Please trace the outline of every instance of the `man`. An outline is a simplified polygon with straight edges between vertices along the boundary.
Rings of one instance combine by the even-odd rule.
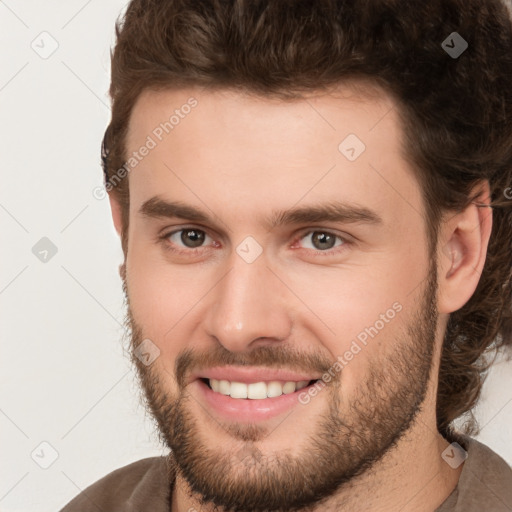
[[[476,405],[486,367],[485,350],[511,344],[511,304],[512,172],[512,25],[507,7],[498,0],[374,1],[325,0],[316,2],[132,0],[118,29],[112,61],[112,120],[104,138],[103,163],[115,227],[121,237],[125,260],[120,268],[128,306],[127,317],[132,353],[149,406],[170,456],[149,458],[119,469],[92,485],[66,506],[63,511],[406,511],[512,511],[512,471],[502,458],[452,424]]]

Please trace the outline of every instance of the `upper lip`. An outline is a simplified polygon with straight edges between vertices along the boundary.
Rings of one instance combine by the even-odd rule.
[[[224,380],[249,384],[264,381],[307,381],[320,379],[322,376],[300,373],[283,369],[225,366],[227,367],[215,367],[197,371],[190,378],[190,382],[202,378]]]

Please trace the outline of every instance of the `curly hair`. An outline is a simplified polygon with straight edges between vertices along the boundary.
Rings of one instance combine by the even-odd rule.
[[[512,25],[509,6],[497,0],[359,0],[199,0],[132,0],[116,24],[116,44],[111,56],[111,83],[112,117],[102,142],[102,161],[107,189],[121,203],[123,252],[127,255],[128,179],[113,181],[126,162],[125,141],[131,112],[142,91],[197,86],[208,88],[229,88],[266,97],[295,98],[351,80],[371,82],[394,98],[404,134],[404,155],[420,183],[427,216],[426,227],[432,258],[436,251],[438,229],[443,212],[460,212],[476,199],[471,194],[474,186],[486,181],[490,184],[493,225],[485,264],[476,291],[463,307],[450,315],[443,343],[437,395],[437,427],[444,436],[453,430],[453,420],[467,412],[471,419],[464,428],[468,434],[478,431],[472,410],[477,403],[490,362],[488,354],[512,342]],[[448,54],[441,44],[455,32],[467,42],[467,49],[457,57]]]

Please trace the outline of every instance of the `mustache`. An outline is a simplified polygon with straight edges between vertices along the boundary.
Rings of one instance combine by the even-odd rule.
[[[200,351],[190,348],[183,350],[176,358],[174,370],[179,388],[185,388],[186,376],[193,372],[216,366],[254,366],[272,368],[285,368],[289,370],[308,373],[324,373],[328,371],[336,359],[332,360],[325,356],[313,352],[306,353],[290,347],[278,346],[262,346],[245,353],[237,353],[229,351],[220,345],[206,351]]]
[[[190,348],[183,349],[177,356],[174,365],[174,372],[179,388],[184,389],[186,385],[186,378],[190,373],[218,366],[255,366],[267,368],[284,368],[291,371],[318,374],[323,374],[329,371],[337,360],[335,355],[331,357],[317,352],[306,352],[289,345],[284,345],[276,343],[272,345],[262,346],[243,353],[231,352],[219,343],[207,350],[201,350]],[[140,343],[144,338],[142,327],[136,322],[131,309],[125,276],[123,272],[125,268],[124,263],[120,267],[126,306],[125,325],[127,333],[131,333],[131,344],[130,351],[133,359],[134,344]],[[147,374],[149,369],[142,366],[136,357],[135,363],[143,374]],[[340,376],[336,375],[331,381],[337,381]]]

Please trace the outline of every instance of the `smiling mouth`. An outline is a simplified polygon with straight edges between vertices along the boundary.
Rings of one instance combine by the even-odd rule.
[[[232,398],[246,400],[260,400],[268,398],[275,398],[284,395],[294,393],[312,385],[321,379],[294,381],[264,381],[246,384],[240,382],[205,378],[198,379],[203,382],[210,390],[221,395],[228,396]]]

